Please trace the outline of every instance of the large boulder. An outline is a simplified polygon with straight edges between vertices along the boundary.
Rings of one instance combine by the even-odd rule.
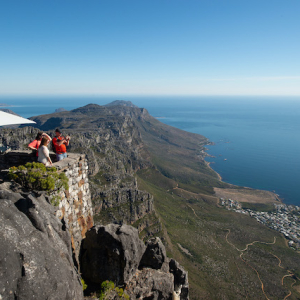
[[[154,269],[161,269],[161,268],[167,257],[166,255],[166,251],[164,246],[160,239],[161,238],[156,237],[148,240],[146,243],[147,248],[141,260],[139,268],[141,269],[145,267],[151,268]]]
[[[29,194],[28,195],[15,193],[5,190],[0,190],[0,243],[1,247],[0,256],[0,299],[16,299],[20,300],[35,299],[83,300],[83,293],[79,275],[73,263],[70,236],[64,225],[54,216],[54,209],[46,200],[45,196],[40,196],[38,199]]]
[[[126,290],[131,300],[142,299],[163,300],[169,300],[173,299],[174,283],[174,279],[172,274],[163,272],[159,270],[156,270],[148,268],[144,268],[144,269],[137,271],[134,276],[127,285]]]
[[[94,286],[95,289],[99,288],[102,282],[106,280],[111,280],[117,285],[122,285],[130,280],[135,273],[139,265],[142,256],[146,248],[144,244],[139,238],[137,229],[127,225],[122,225],[110,224],[106,226],[98,226],[94,227],[87,233],[85,238],[82,243],[80,259],[80,270],[83,277],[89,286]]]

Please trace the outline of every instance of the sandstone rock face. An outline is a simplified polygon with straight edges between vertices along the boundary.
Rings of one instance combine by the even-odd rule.
[[[18,299],[22,300],[33,299],[70,299],[83,300],[83,294],[79,276],[74,266],[72,258],[71,240],[68,232],[60,221],[54,216],[54,209],[46,200],[44,196],[36,198],[29,194],[28,195],[15,193],[5,190],[0,190],[0,243],[1,247],[0,256],[0,299]]]
[[[99,285],[106,280],[110,280],[114,282],[118,285],[123,284],[131,279],[138,267],[142,256],[145,250],[145,244],[139,239],[137,229],[130,226],[123,225],[110,224],[106,226],[97,226],[93,228],[86,234],[86,238],[82,244],[82,249],[80,261],[81,269],[82,274],[88,285]]]
[[[154,205],[153,204],[154,200],[152,195],[144,191],[139,190],[136,188],[121,188],[117,189],[115,188],[108,191],[103,191],[99,190],[95,193],[101,197],[102,201],[100,202],[101,207],[98,211],[102,211],[102,215],[109,213],[110,217],[107,221],[114,222],[119,222],[127,224],[132,224],[138,220],[140,220],[145,216],[153,212],[154,212]],[[98,204],[98,200],[95,204],[96,211],[97,213]]]

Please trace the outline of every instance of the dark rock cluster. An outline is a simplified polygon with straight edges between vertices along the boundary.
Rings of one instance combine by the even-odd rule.
[[[64,223],[55,216],[55,209],[49,202],[48,197],[42,194],[12,192],[10,183],[2,183],[0,189],[0,299],[61,299],[80,300],[84,299],[81,281],[81,274],[87,284],[89,292],[100,291],[102,282],[108,280],[112,281],[118,286],[123,286],[131,299],[188,299],[188,283],[187,274],[177,262],[171,259],[167,258],[165,248],[159,238],[152,238],[145,244],[139,239],[138,230],[131,226],[112,224],[94,227],[86,233],[86,238],[82,240],[79,265],[77,265],[71,243],[70,234]]]
[[[109,280],[126,287],[126,291],[131,299],[173,299],[174,296],[178,299],[188,299],[188,281],[187,274],[184,270],[177,262],[172,259],[167,258],[166,251],[164,246],[159,238],[152,238],[145,244],[139,239],[137,229],[127,225],[122,225],[110,224],[106,226],[97,226],[93,228],[87,233],[86,238],[82,244],[80,263],[82,275],[92,292],[98,290],[101,283],[105,280]]]

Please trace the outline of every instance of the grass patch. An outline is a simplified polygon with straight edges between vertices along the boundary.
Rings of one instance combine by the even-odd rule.
[[[254,203],[252,203],[242,202],[241,204],[243,209],[249,209],[254,211],[267,212],[275,212],[276,210],[273,204]]]

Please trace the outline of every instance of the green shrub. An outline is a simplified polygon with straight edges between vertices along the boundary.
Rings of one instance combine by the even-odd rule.
[[[106,298],[113,295],[118,296],[119,296],[119,299],[123,299],[128,300],[130,299],[128,295],[126,294],[122,288],[116,287],[115,288],[115,284],[111,281],[107,281],[109,280],[105,281],[101,284],[101,291],[97,295],[99,298],[99,300],[103,300],[108,299]]]
[[[87,290],[87,285],[84,280],[85,279],[81,279],[81,285],[82,283],[83,292],[86,288]]]
[[[115,288],[114,282],[110,281],[107,280],[107,281],[102,282],[101,286],[101,290],[105,292],[111,290]]]
[[[21,165],[17,167],[11,167],[8,174],[10,179],[18,183],[28,190],[36,190],[41,191],[54,192],[63,188],[66,190],[69,188],[68,184],[68,180],[67,176],[63,173],[58,173],[55,167],[48,167],[46,168],[44,164],[40,163],[32,162],[34,163],[26,163],[25,166]],[[59,204],[59,196],[55,196],[51,198],[51,203],[56,206]]]
[[[59,196],[55,195],[57,196],[52,196],[50,200],[51,204],[54,206],[59,206],[60,200]]]

